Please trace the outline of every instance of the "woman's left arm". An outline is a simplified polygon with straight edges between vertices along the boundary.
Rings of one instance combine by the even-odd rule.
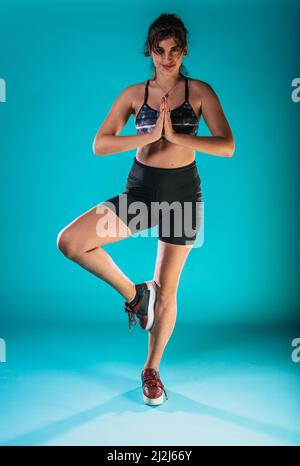
[[[235,145],[233,135],[224,113],[220,102],[216,94],[210,85],[202,82],[201,85],[201,104],[202,114],[212,136],[195,136],[181,133],[177,133],[174,131],[169,131],[167,139],[171,142],[177,144],[190,148],[197,151],[218,156],[231,157],[233,156],[235,149]],[[166,117],[170,124],[171,123],[170,114],[166,112]]]

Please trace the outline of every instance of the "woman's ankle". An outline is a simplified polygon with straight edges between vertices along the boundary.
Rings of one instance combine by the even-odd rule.
[[[159,366],[158,366],[154,364],[145,364],[144,368],[142,369],[144,370],[148,369],[148,370],[150,369],[154,369],[157,373],[159,370]]]
[[[127,300],[126,301],[130,303],[132,301],[133,301],[136,296],[137,292],[135,284],[133,284],[133,285],[126,295],[123,297]]]

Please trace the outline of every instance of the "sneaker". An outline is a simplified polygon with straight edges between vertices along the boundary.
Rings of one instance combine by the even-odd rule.
[[[129,320],[129,330],[131,330],[131,326],[137,324],[136,317],[138,317],[140,325],[144,330],[151,330],[154,322],[154,308],[157,296],[157,290],[158,286],[154,280],[135,285],[138,296],[137,301],[125,302],[125,310],[128,314]]]
[[[159,405],[163,403],[165,395],[167,401],[168,398],[164,386],[160,379],[159,372],[152,368],[148,368],[143,370],[141,374],[143,393],[143,400],[145,404],[152,405]]]

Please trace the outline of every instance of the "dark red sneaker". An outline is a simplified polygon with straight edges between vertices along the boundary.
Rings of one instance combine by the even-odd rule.
[[[129,320],[129,330],[131,330],[131,326],[137,324],[136,317],[138,317],[140,325],[144,330],[149,330],[152,328],[154,321],[154,309],[157,296],[157,290],[158,286],[154,280],[152,280],[136,285],[138,294],[138,299],[136,303],[132,304],[126,301],[125,304],[125,310],[128,314]]]
[[[163,403],[165,395],[167,401],[168,398],[164,386],[160,379],[159,372],[152,368],[148,368],[143,370],[141,374],[143,393],[143,399],[146,404],[151,405],[159,405]]]

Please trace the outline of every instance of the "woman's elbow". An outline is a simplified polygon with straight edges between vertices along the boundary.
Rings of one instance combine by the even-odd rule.
[[[232,157],[234,155],[235,149],[235,143],[233,138],[230,138],[227,143],[226,146],[225,156],[230,157]]]
[[[99,138],[97,139],[95,138],[93,142],[93,147],[92,147],[94,155],[102,155],[102,153],[101,146],[99,142]]]

